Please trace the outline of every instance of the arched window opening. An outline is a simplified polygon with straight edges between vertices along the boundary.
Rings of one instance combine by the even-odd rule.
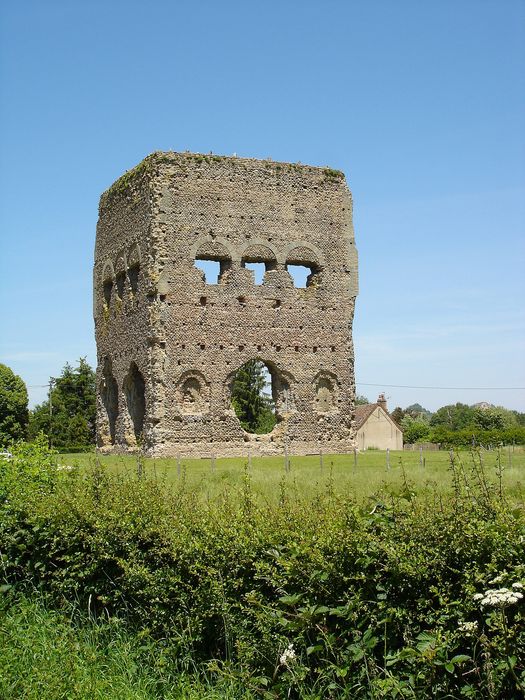
[[[112,293],[113,287],[113,281],[110,279],[104,281],[103,286],[103,292],[104,302],[107,307],[109,307],[111,302]]]
[[[264,275],[267,269],[265,263],[257,262],[246,262],[243,266],[247,269],[254,271],[254,279],[256,285],[262,285],[263,281]]]
[[[277,263],[274,252],[268,246],[257,244],[249,245],[242,255],[241,266],[254,272],[254,284],[259,285],[263,284],[264,276],[267,271],[276,269]]]
[[[130,366],[130,370],[124,381],[123,387],[129,414],[132,420],[134,433],[137,443],[140,443],[142,439],[145,413],[145,385],[144,380],[136,364],[133,361]]]
[[[140,266],[138,263],[128,268],[128,278],[132,294],[136,295],[138,290],[139,276],[140,270]]]
[[[241,366],[234,375],[231,385],[231,404],[244,430],[250,433],[265,434],[272,432],[278,420],[275,409],[275,396],[276,388],[271,368],[259,359],[253,359]]]
[[[296,288],[305,288],[311,286],[317,271],[313,266],[300,265],[296,264],[287,264],[287,269],[291,277]]]
[[[231,268],[231,255],[225,244],[215,241],[206,241],[199,246],[195,254],[194,266],[203,273],[203,278],[206,284],[215,285],[221,283],[223,277]]]
[[[124,296],[126,275],[125,271],[119,271],[116,276],[116,288],[118,299],[122,300]]]
[[[294,287],[299,288],[315,287],[318,282],[318,276],[321,270],[318,255],[312,250],[306,246],[299,245],[288,252],[286,260],[286,267],[294,283]]]
[[[103,377],[101,387],[101,397],[106,412],[108,423],[109,435],[111,444],[115,444],[116,421],[119,413],[118,400],[118,386],[112,372],[112,364],[110,359],[106,358],[104,362]]]
[[[215,285],[219,283],[223,271],[222,269],[221,261],[209,259],[196,259],[194,265],[198,269],[203,273],[205,283],[211,285]]]

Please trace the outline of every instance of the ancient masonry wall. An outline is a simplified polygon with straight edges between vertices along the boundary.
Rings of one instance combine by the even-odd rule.
[[[265,161],[193,154],[155,153],[121,178],[101,197],[94,264],[94,311],[97,346],[98,446],[102,452],[131,451],[141,445],[148,455],[216,456],[278,453],[287,445],[290,453],[343,452],[354,449],[354,359],[351,331],[357,287],[357,254],[354,243],[351,196],[342,173],[329,169]],[[243,430],[231,406],[231,383],[238,368],[252,358],[260,358],[271,370],[278,423],[269,435],[252,435]],[[217,284],[208,284],[194,264],[196,259],[219,260],[221,273]],[[307,288],[296,288],[286,265],[307,265],[312,271]],[[264,283],[256,285],[253,271],[243,267],[248,262],[265,263]]]

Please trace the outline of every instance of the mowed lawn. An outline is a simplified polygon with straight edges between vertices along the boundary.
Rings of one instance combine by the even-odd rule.
[[[99,464],[113,473],[129,476],[140,472],[171,484],[176,488],[186,488],[207,499],[215,498],[225,491],[237,491],[241,494],[247,478],[250,482],[251,492],[266,500],[273,501],[286,495],[310,499],[320,491],[330,490],[337,494],[351,495],[360,501],[389,491],[400,492],[407,484],[418,493],[446,492],[454,486],[450,451],[399,451],[387,453],[373,450],[354,455],[290,456],[288,469],[284,456],[270,457],[200,459],[168,458],[139,460],[136,455],[104,456],[88,453],[59,455],[59,464],[81,469]],[[456,451],[452,453],[456,470],[461,474],[460,481],[463,487],[484,480],[489,487],[499,490],[501,485],[507,494],[523,502],[525,495],[525,449],[521,447],[506,447],[498,450]]]

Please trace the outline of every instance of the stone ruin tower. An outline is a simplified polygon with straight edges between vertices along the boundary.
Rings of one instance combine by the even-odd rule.
[[[354,446],[354,358],[351,331],[357,287],[357,260],[352,221],[352,200],[342,172],[325,168],[250,159],[173,152],[154,153],[114,183],[101,197],[94,263],[94,311],[98,360],[97,376],[98,446],[102,452],[126,452],[141,446],[149,456],[217,456],[282,453],[285,443],[292,454],[350,451]],[[231,387],[237,369],[255,357],[265,362],[271,376],[277,423],[271,434],[252,435],[243,429],[231,405]],[[210,283],[194,263],[206,259],[220,264],[218,279]],[[292,264],[307,267],[310,273],[305,288],[297,288],[287,268]],[[264,263],[263,284],[257,284],[247,263]]]

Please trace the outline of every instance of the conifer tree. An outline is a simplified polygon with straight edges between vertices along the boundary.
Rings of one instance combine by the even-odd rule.
[[[266,433],[272,430],[276,421],[273,409],[273,401],[264,391],[266,385],[265,366],[262,361],[256,359],[246,362],[238,371],[232,386],[232,404],[242,426],[246,431],[254,433]]]

